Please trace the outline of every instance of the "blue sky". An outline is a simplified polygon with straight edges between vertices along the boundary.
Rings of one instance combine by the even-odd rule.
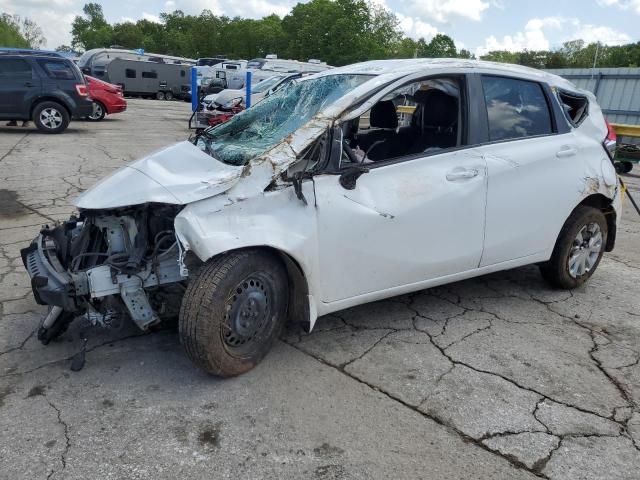
[[[478,54],[495,49],[519,50],[524,49],[545,49],[559,47],[563,41],[581,38],[588,42],[599,41],[610,45],[639,41],[640,0],[386,0],[371,0],[397,14],[403,31],[409,36],[429,38],[439,32],[449,34],[458,45]],[[143,18],[158,21],[159,12],[179,9],[195,15],[206,7],[217,14],[236,15],[256,18],[273,13],[285,15],[296,2],[291,0],[138,0],[117,1],[112,0],[99,0],[110,23]],[[75,15],[81,13],[85,0],[0,0],[0,12],[14,13],[34,19],[42,28],[47,39],[47,48],[54,48],[63,43],[70,43],[70,25]]]

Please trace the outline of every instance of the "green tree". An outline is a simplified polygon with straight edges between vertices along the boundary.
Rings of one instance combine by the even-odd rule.
[[[97,3],[88,3],[83,7],[84,16],[76,16],[72,23],[72,46],[77,49],[89,50],[90,49],[107,47],[112,44],[113,32],[112,26],[108,24],[104,16],[101,5]]]
[[[14,25],[12,21],[8,21],[4,13],[0,18],[0,46],[15,48],[30,48],[30,46],[18,28]]]
[[[41,29],[36,23],[28,18],[23,18],[18,15],[11,15],[4,12],[0,18],[0,43],[4,46],[12,46],[20,48],[28,48],[37,49],[44,45],[46,42]]]
[[[420,56],[431,58],[453,58],[457,57],[457,51],[453,39],[447,35],[443,34],[437,34],[432,39],[425,47]]]

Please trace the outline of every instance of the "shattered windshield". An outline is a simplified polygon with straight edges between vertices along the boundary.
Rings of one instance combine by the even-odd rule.
[[[371,78],[369,75],[329,75],[307,80],[292,82],[264,100],[218,127],[207,131],[196,142],[196,146],[220,161],[233,165],[244,165],[250,160],[272,148],[307,122],[321,110]]]

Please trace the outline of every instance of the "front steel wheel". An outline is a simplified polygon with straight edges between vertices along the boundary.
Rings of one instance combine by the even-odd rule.
[[[543,276],[550,284],[559,288],[570,289],[580,286],[589,279],[596,269],[604,253],[608,233],[606,220],[602,211],[595,208],[581,205],[576,208],[564,225],[557,240],[553,253],[550,260],[540,265],[540,269]]]
[[[286,271],[280,259],[270,252],[259,250],[246,250],[227,254],[211,259],[190,283],[182,303],[179,322],[180,339],[190,359],[201,368],[212,374],[225,377],[241,374],[253,368],[268,352],[280,332],[285,320],[287,310],[288,290]]]

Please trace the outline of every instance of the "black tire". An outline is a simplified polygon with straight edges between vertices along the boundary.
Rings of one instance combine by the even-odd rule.
[[[158,91],[156,94],[156,99],[159,100],[165,100],[165,93],[161,91]]]
[[[288,287],[286,270],[279,258],[270,252],[255,249],[230,253],[212,259],[204,265],[197,277],[190,282],[182,302],[179,320],[179,337],[189,358],[199,367],[212,374],[223,377],[235,376],[247,372],[260,362],[269,351],[284,325],[287,311]]]
[[[172,92],[167,91],[164,95],[165,95],[165,100],[170,101],[172,101],[174,97]]]
[[[106,114],[106,109],[104,105],[100,102],[98,101],[94,101],[94,111],[92,115],[87,117],[88,120],[93,121],[99,121],[103,120]]]
[[[581,205],[576,207],[563,226],[557,240],[550,260],[540,265],[540,270],[544,279],[553,286],[562,289],[573,289],[583,284],[592,276],[600,262],[606,246],[608,233],[607,222],[603,213],[599,209]],[[571,273],[569,263],[572,250],[577,246],[576,242],[578,234],[586,227],[588,228],[596,223],[599,228],[601,237],[599,253],[590,267],[581,274],[577,272]],[[585,234],[591,234],[588,230]]]
[[[44,133],[55,134],[63,132],[68,127],[70,120],[69,115],[65,107],[56,102],[51,101],[50,100],[37,104],[33,112],[33,120],[38,130]]]
[[[633,169],[633,163],[629,161],[623,161],[622,163],[621,161],[623,168],[622,173],[626,173],[624,174],[631,172]]]

